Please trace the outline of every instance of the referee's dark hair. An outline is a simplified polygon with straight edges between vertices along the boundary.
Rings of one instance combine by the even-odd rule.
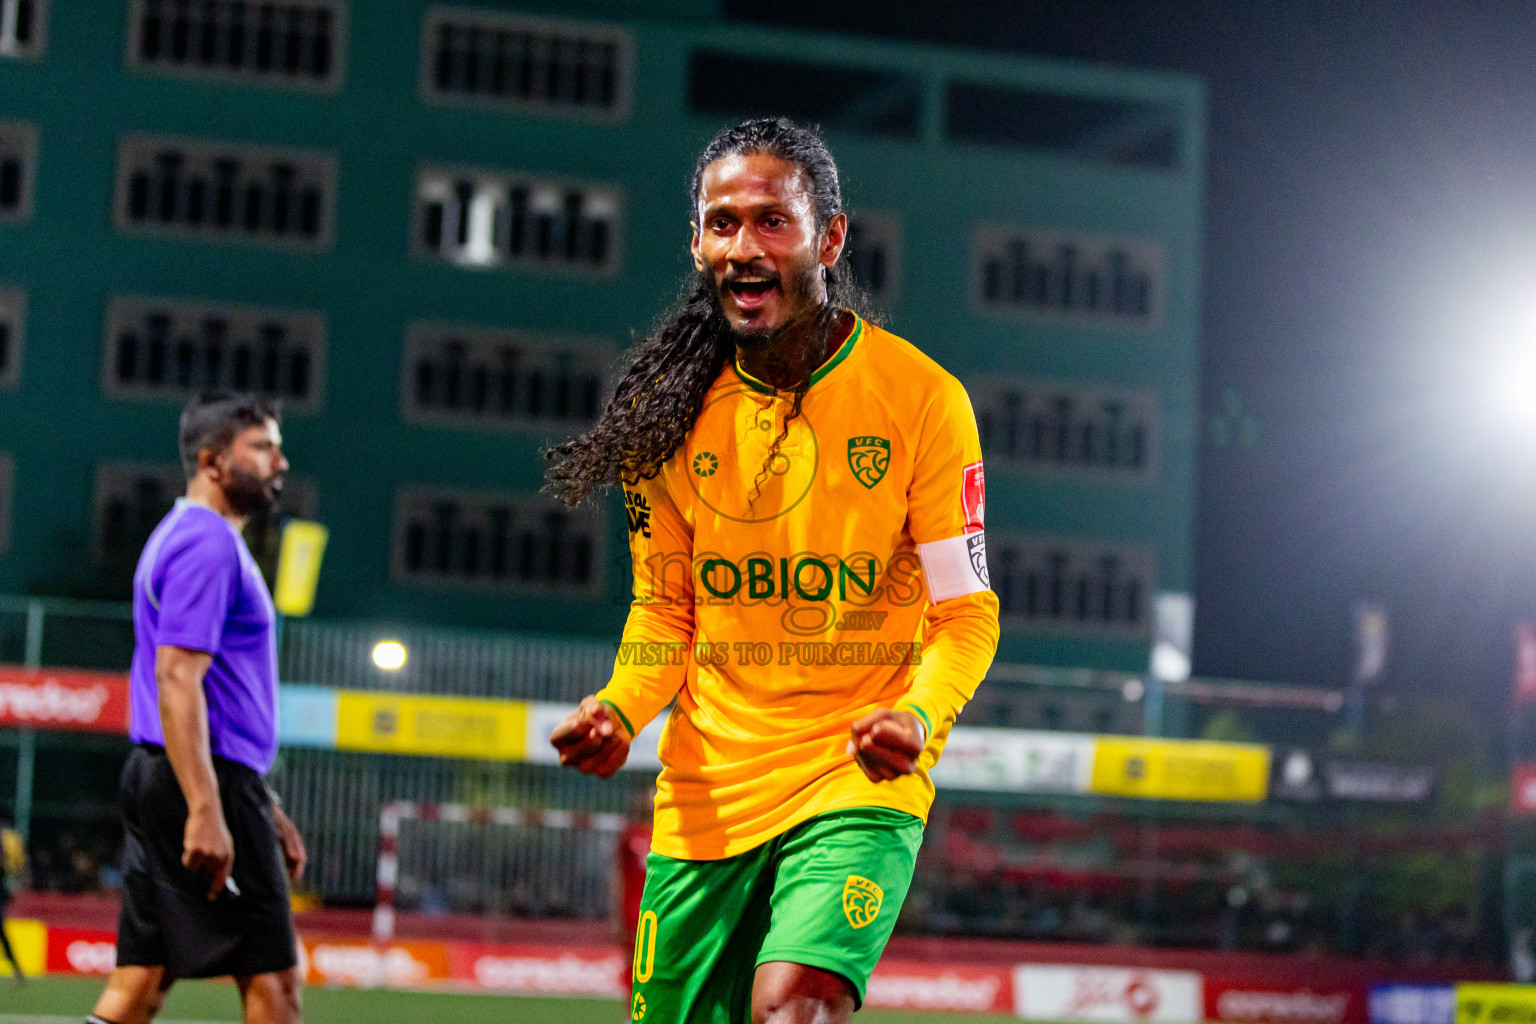
[[[179,429],[179,453],[185,476],[189,480],[197,474],[199,453],[204,449],[223,451],[239,433],[252,426],[262,426],[268,419],[281,420],[280,405],[258,395],[218,389],[198,392],[189,399],[181,414]]]

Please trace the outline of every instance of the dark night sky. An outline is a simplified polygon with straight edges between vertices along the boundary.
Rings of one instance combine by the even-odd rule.
[[[1390,680],[1496,712],[1508,690],[1512,621],[1536,613],[1536,433],[1521,436],[1485,408],[1492,370],[1515,349],[1536,350],[1536,3],[1242,3],[989,0],[941,5],[900,0],[782,0],[771,6],[726,0],[731,18],[1189,72],[1204,78],[1209,92],[1203,415],[1215,413],[1231,388],[1259,423],[1259,443],[1249,450],[1202,449],[1197,542],[1196,673],[1338,685],[1349,672],[1351,601],[1367,596],[1383,600],[1391,612]],[[1531,325],[1522,337],[1493,312],[1530,303]]]

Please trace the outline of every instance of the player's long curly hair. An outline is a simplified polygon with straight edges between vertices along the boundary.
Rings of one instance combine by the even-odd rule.
[[[615,391],[591,431],[545,450],[552,463],[546,474],[546,488],[571,508],[600,488],[656,477],[667,460],[682,446],[702,410],[705,394],[735,354],[735,339],[708,274],[696,271],[687,281],[677,302],[633,349]],[[767,154],[797,165],[807,180],[818,233],[843,209],[837,168],[820,133],[782,118],[753,119],[719,132],[700,154],[694,168],[690,193],[691,220],[695,216],[704,171],[715,161],[734,155]],[[851,309],[872,320],[867,297],[843,267],[822,268],[828,300],[819,313],[823,332],[831,327],[839,309]],[[789,421],[799,416],[809,377],[791,389],[793,403],[756,483],[759,488],[788,431]],[[819,344],[825,334],[810,330],[809,342]]]

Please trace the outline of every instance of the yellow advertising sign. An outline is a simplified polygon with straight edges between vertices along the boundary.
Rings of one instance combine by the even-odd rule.
[[[1536,985],[1526,985],[1483,983],[1464,983],[1456,986],[1455,995],[1456,1024],[1536,1024]]]
[[[276,582],[273,594],[274,607],[284,616],[299,617],[308,615],[313,608],[319,573],[328,538],[328,529],[319,523],[301,520],[289,520],[284,527],[281,539]]]
[[[522,760],[526,745],[526,706],[524,702],[481,699],[387,694],[344,690],[337,693],[337,749],[405,754],[510,760]]]
[[[3,926],[22,972],[30,977],[43,974],[46,964],[47,929],[42,921],[30,919],[5,920]],[[11,973],[11,962],[0,951],[0,971],[7,976]]]
[[[1257,745],[1102,736],[1096,738],[1090,792],[1128,797],[1187,800],[1257,802],[1266,798],[1269,773],[1270,749]]]

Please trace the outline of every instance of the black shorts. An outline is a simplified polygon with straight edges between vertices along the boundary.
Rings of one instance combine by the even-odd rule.
[[[218,757],[212,758],[224,815],[235,846],[233,877],[240,895],[222,891],[213,901],[208,899],[209,879],[181,864],[188,809],[168,758],[161,748],[141,744],[131,751],[120,778],[120,800],[125,826],[123,897],[117,937],[117,965],[164,966],[167,979],[254,975],[291,969],[297,961],[287,876],[271,814],[270,799],[260,774],[245,765]]]

